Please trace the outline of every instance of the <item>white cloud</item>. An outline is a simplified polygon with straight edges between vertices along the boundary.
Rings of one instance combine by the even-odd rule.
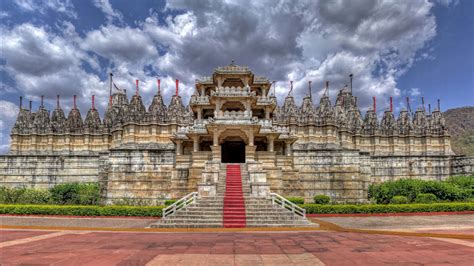
[[[421,91],[420,88],[411,88],[409,91],[410,96],[417,96],[421,95]]]
[[[42,14],[46,14],[46,11],[51,11],[65,14],[67,16],[73,18],[77,18],[77,14],[74,9],[74,6],[70,0],[44,0],[40,1],[32,0],[15,0],[15,4],[20,8],[25,11],[30,12],[38,12]]]
[[[10,137],[9,133],[14,123],[19,110],[18,106],[13,103],[8,101],[0,100],[0,114],[2,114],[0,117],[0,154],[5,154],[8,150],[10,141]]]
[[[112,23],[115,19],[119,21],[120,22],[122,22],[123,18],[123,14],[118,11],[113,9],[112,5],[110,4],[109,0],[94,0],[93,3],[96,7],[100,9],[105,15],[108,23]]]

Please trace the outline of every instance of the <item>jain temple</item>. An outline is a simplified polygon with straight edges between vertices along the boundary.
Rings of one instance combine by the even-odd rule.
[[[281,104],[271,92],[272,84],[267,78],[254,75],[248,68],[232,64],[216,68],[212,76],[195,81],[196,91],[186,106],[178,93],[178,80],[176,84],[176,94],[166,106],[159,90],[147,108],[138,90],[129,100],[124,90],[114,89],[104,115],[100,115],[93,105],[85,115],[75,106],[66,116],[59,103],[51,113],[41,104],[38,110],[21,108],[11,134],[11,148],[8,154],[0,157],[0,185],[15,187],[23,186],[48,188],[62,182],[99,182],[104,204],[110,204],[125,199],[147,204],[161,204],[165,199],[180,198],[193,192],[200,197],[218,197],[226,181],[226,166],[239,165],[238,178],[249,198],[264,199],[275,193],[285,196],[304,197],[309,203],[316,194],[329,195],[334,202],[366,202],[368,187],[370,183],[407,178],[442,180],[451,175],[472,172],[473,158],[455,155],[451,149],[449,132],[439,107],[428,113],[424,107],[413,110],[402,109],[399,114],[394,114],[391,109],[385,111],[381,120],[376,115],[375,105],[362,115],[357,104],[357,98],[352,93],[352,85],[341,90],[333,103],[326,93],[319,100],[307,95],[299,107],[290,92]]]

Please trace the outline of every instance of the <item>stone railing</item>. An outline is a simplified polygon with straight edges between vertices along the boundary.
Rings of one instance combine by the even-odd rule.
[[[241,87],[220,87],[216,88],[216,91],[211,92],[211,96],[228,97],[244,97],[255,96],[255,92],[250,92],[250,87],[247,86],[243,88]]]
[[[210,105],[209,96],[202,96],[192,95],[190,100],[190,104],[193,105]]]
[[[223,111],[215,112],[215,119],[217,120],[248,120],[252,118],[252,112],[250,111],[231,111],[225,110],[227,111]]]
[[[259,96],[257,98],[257,105],[275,105],[277,104],[276,99],[275,97]]]

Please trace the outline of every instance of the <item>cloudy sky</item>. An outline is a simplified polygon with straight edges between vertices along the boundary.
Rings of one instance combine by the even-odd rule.
[[[56,95],[60,94],[62,107],[69,113],[74,93],[78,95],[78,102],[84,116],[89,107],[91,95],[96,94],[98,108],[104,109],[108,94],[108,73],[113,72],[116,83],[131,95],[134,90],[134,79],[140,79],[140,91],[147,106],[156,90],[156,77],[162,78],[162,89],[168,102],[174,90],[174,78],[181,81],[181,92],[186,101],[194,91],[193,82],[197,78],[211,74],[215,66],[228,65],[233,58],[237,64],[249,66],[256,74],[277,81],[276,91],[280,103],[288,91],[290,79],[295,82],[295,95],[298,102],[307,92],[307,80],[313,81],[313,95],[321,95],[324,81],[329,79],[332,97],[347,83],[349,74],[354,73],[354,92],[359,96],[361,109],[368,108],[373,95],[377,97],[381,112],[387,105],[389,96],[395,96],[395,109],[399,110],[407,96],[411,96],[413,108],[419,105],[421,96],[434,105],[437,98],[442,98],[442,109],[471,105],[474,101],[474,24],[473,19],[474,1],[450,0],[428,1],[403,0],[391,1],[364,0],[354,1],[265,1],[207,1],[185,0],[162,2],[147,0],[134,1],[94,0],[90,1],[30,0],[2,0],[0,14],[1,47],[0,62],[0,154],[8,151],[9,133],[17,115],[20,95],[34,101],[33,109],[37,109],[41,95],[45,95],[45,103],[50,109],[54,108]]]

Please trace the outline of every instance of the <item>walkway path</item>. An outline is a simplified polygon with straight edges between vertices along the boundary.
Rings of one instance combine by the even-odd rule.
[[[97,231],[92,228],[78,231],[68,230],[46,230],[8,229],[14,225],[7,225],[5,216],[0,217],[4,229],[0,231],[0,264],[5,265],[21,263],[32,264],[36,263],[65,265],[72,264],[97,265],[240,265],[262,264],[301,265],[352,265],[407,264],[440,264],[471,265],[474,260],[474,238],[470,225],[474,216],[453,215],[455,216],[438,216],[439,220],[444,220],[457,226],[449,228],[440,222],[424,227],[421,223],[425,218],[411,217],[404,233],[423,232],[420,236],[409,236],[392,230],[396,227],[388,228],[378,227],[381,233],[371,233],[366,229],[350,229],[337,226],[348,222],[347,218],[321,218],[322,228],[326,230],[338,229],[331,231],[318,230],[298,231],[262,231],[258,232],[241,229],[237,232],[224,231],[216,232],[205,232],[197,230],[186,232],[159,232],[146,229],[132,228],[136,232],[115,232]],[[362,217],[358,222],[359,227],[369,222],[373,217]],[[385,227],[390,226],[389,219],[377,217]],[[434,238],[429,232],[444,233],[446,237]],[[45,226],[52,218],[43,218]],[[367,230],[358,233],[350,230]],[[464,236],[454,238],[449,236]],[[116,228],[112,230],[126,230]]]

